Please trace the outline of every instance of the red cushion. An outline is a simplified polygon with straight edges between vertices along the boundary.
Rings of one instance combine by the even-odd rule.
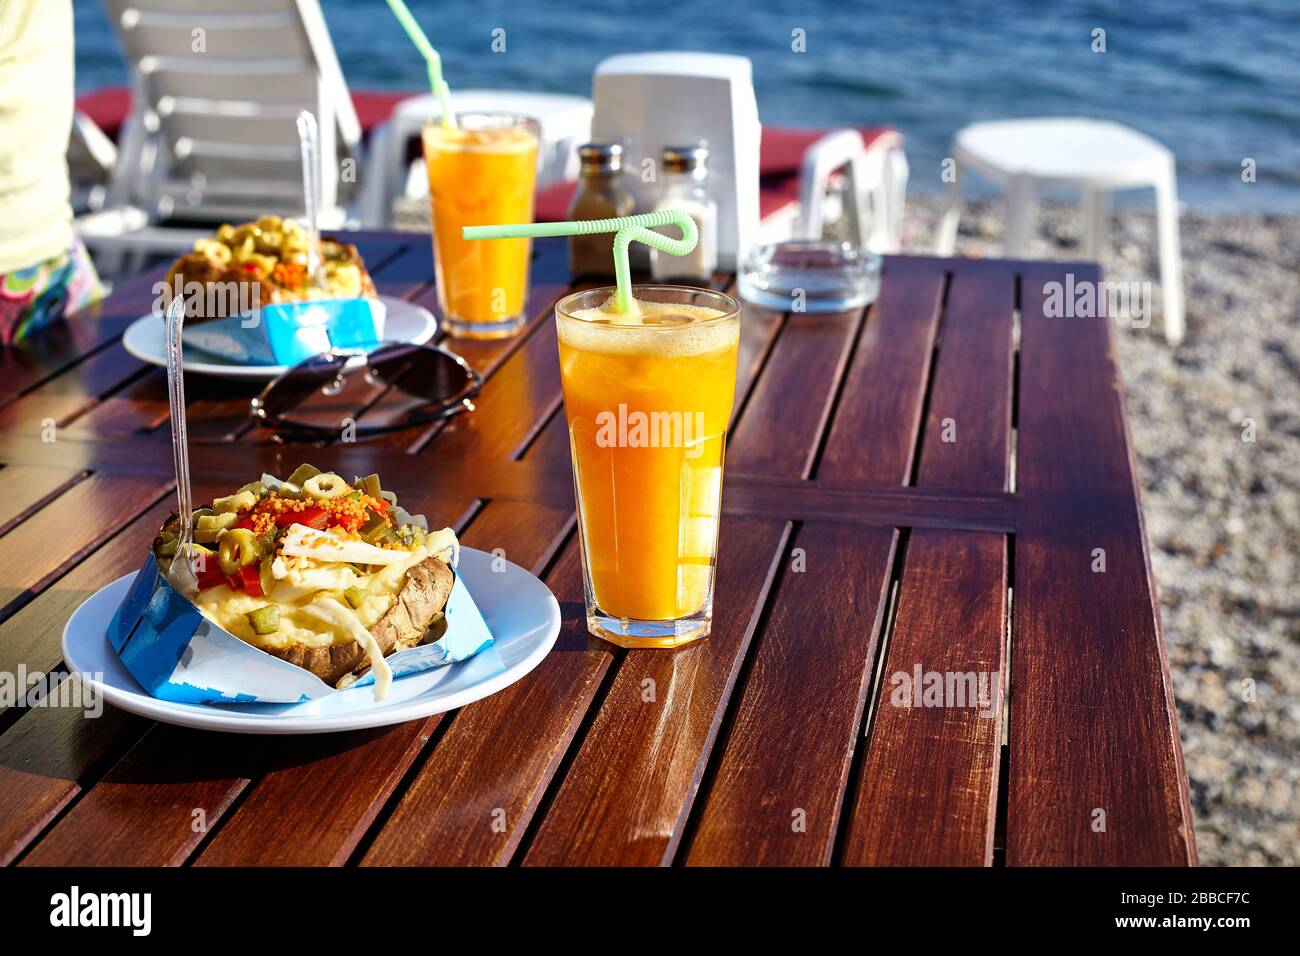
[[[810,146],[832,130],[828,129],[795,129],[763,125],[760,144],[760,176],[797,176],[805,153]],[[856,127],[863,140],[865,148],[869,148],[878,141],[890,138],[902,140],[897,131],[889,126]]]
[[[117,139],[123,123],[130,110],[131,98],[130,88],[123,86],[115,86],[101,88],[76,97],[76,109],[85,114],[112,140]]]
[[[109,138],[116,141],[131,107],[131,91],[125,85],[101,88],[77,97],[76,108],[95,122]],[[364,135],[368,135],[378,125],[387,120],[398,102],[411,96],[411,92],[393,91],[359,91],[351,94],[355,110]]]
[[[534,221],[539,222],[555,222],[568,220],[568,209],[577,187],[577,182],[559,182],[540,189],[535,198]]]
[[[372,130],[390,117],[397,103],[414,95],[408,91],[353,91],[351,97],[364,135],[368,136]]]
[[[759,218],[762,222],[778,211],[793,203],[797,203],[799,198],[799,182],[797,176],[792,177],[768,177],[760,180],[759,199]]]

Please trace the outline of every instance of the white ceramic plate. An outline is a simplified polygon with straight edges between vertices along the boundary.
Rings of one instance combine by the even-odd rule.
[[[428,310],[401,299],[380,295],[378,299],[386,304],[385,341],[420,345],[430,340],[437,331],[437,320]],[[276,365],[248,365],[231,362],[190,347],[185,350],[184,369],[189,372],[232,378],[268,380],[284,372],[288,366]],[[165,367],[165,323],[161,317],[150,314],[135,320],[124,333],[123,346],[130,354],[144,362]]]
[[[110,643],[105,630],[135,575],[127,575],[99,590],[75,611],[64,629],[62,645],[66,665],[109,702],[125,710],[164,723],[209,730],[253,734],[293,734],[337,732],[394,724],[458,708],[505,688],[532,670],[554,646],[560,627],[559,605],[546,585],[529,572],[509,562],[474,549],[462,548],[458,570],[494,635],[494,644],[468,660],[394,681],[387,700],[375,702],[370,687],[354,688],[312,701],[289,704],[188,704],[160,700],[147,694],[124,667]]]

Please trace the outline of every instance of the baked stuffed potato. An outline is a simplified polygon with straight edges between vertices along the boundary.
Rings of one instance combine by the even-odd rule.
[[[382,489],[377,474],[347,482],[341,476],[303,464],[285,482],[267,475],[193,513],[197,593],[190,596],[203,615],[244,642],[307,670],[332,686],[344,687],[373,667],[378,698],[383,696],[392,677],[383,658],[441,633],[443,612],[456,581],[452,569],[458,545],[451,528],[429,533],[424,519],[401,510],[394,495]],[[179,546],[179,520],[173,515],[154,540],[154,552],[162,567],[169,568]]]
[[[315,285],[308,274],[308,236],[299,222],[267,214],[254,221],[238,225],[221,225],[213,236],[196,241],[193,250],[176,259],[166,276],[166,288],[186,298],[188,316],[193,322],[236,314],[247,305],[261,306],[320,298],[353,298],[378,294],[356,245],[327,239],[320,243],[324,288]],[[243,296],[208,294],[212,289],[228,290],[242,288],[255,291]]]

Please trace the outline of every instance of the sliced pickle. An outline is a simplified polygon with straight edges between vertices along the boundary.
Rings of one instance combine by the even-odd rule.
[[[280,622],[280,611],[277,605],[272,604],[259,607],[246,615],[255,633],[259,635],[264,635],[272,633],[278,630]]]

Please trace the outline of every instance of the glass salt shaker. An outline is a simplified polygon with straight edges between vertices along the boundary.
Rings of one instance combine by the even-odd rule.
[[[683,280],[709,281],[717,267],[717,203],[709,196],[707,167],[708,149],[701,145],[685,147],[666,147],[662,154],[663,188],[654,210],[675,209],[686,212],[695,220],[699,233],[699,240],[694,251],[686,256],[676,256],[651,249],[651,273],[654,281]],[[675,233],[676,229],[664,229],[659,231]]]

